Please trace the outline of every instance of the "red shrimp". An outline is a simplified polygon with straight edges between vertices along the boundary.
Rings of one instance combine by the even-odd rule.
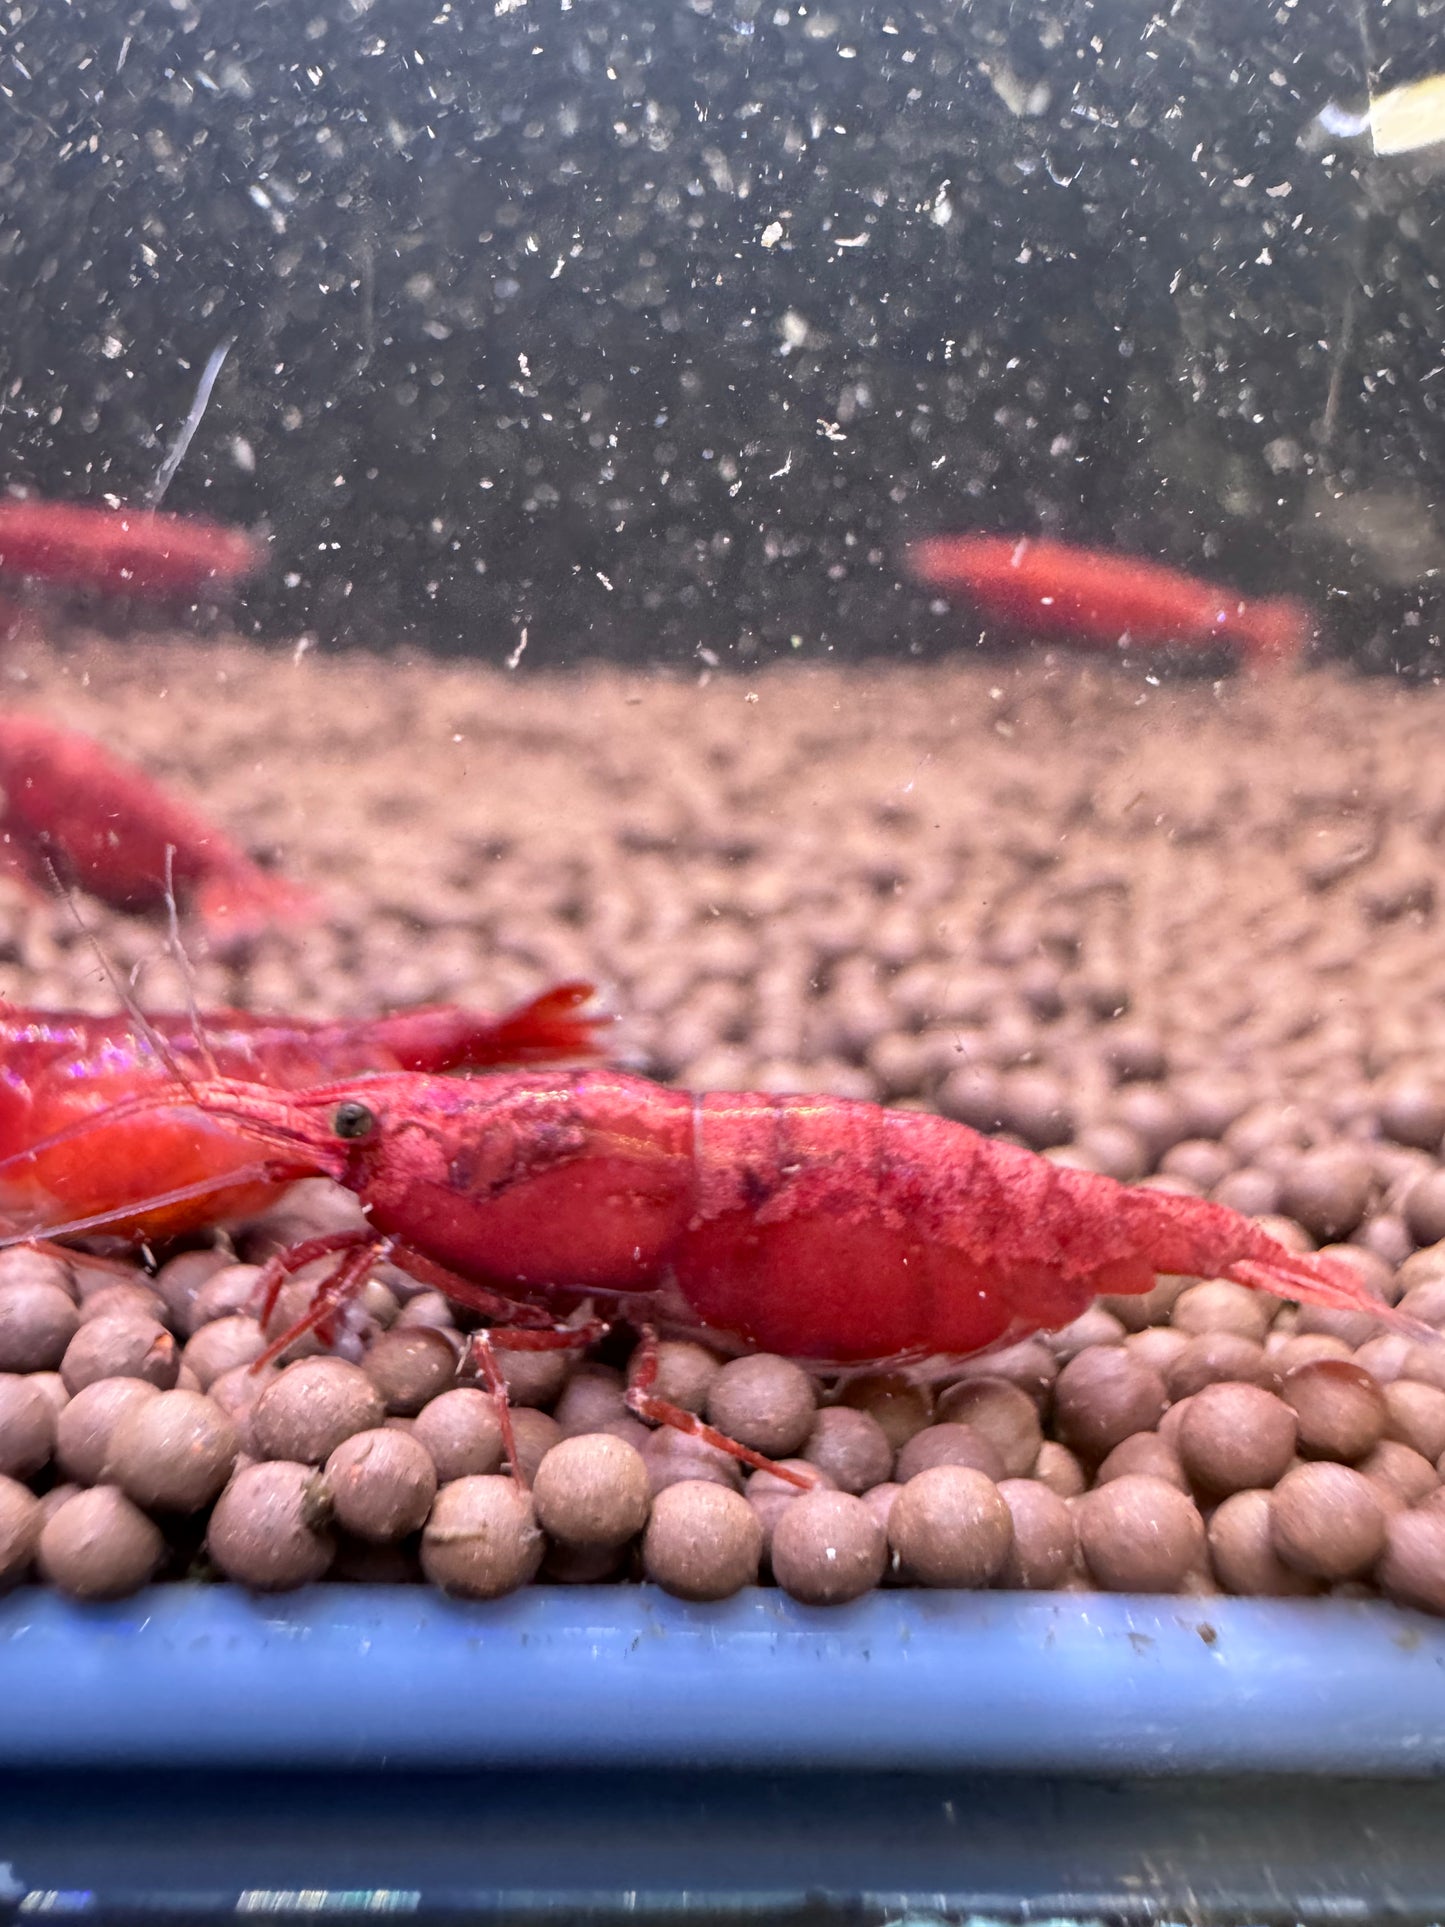
[[[271,1282],[324,1253],[347,1253],[298,1330],[326,1321],[380,1252],[506,1327],[480,1338],[484,1364],[491,1346],[536,1348],[583,1343],[606,1327],[560,1330],[556,1314],[584,1297],[612,1301],[630,1323],[692,1334],[722,1349],[760,1349],[839,1368],[965,1355],[1073,1320],[1097,1293],[1143,1294],[1160,1272],[1223,1277],[1286,1297],[1403,1321],[1373,1298],[1346,1262],[1293,1253],[1248,1218],[1214,1203],[1073,1170],[933,1115],[828,1097],[682,1093],[621,1072],[590,1070],[561,1075],[514,1074],[459,1081],[401,1073],[289,1093],[207,1078],[188,1092],[135,1100],[99,1121],[111,1138],[177,1107],[201,1137],[234,1150],[249,1139],[273,1180],[329,1175],[362,1201],[371,1230],[312,1238],[271,1263]],[[723,1442],[652,1394],[646,1360],[628,1395],[638,1414]]]
[[[199,813],[93,739],[31,715],[0,716],[0,862],[36,890],[52,890],[54,879],[83,889],[118,908],[135,911],[163,910],[172,891],[195,912],[217,946],[247,941],[269,925],[315,914],[319,904],[312,893],[261,867]]]
[[[193,1120],[162,1104],[144,1127],[110,1133],[106,1120],[122,1102],[149,1085],[170,1096],[176,1075],[240,1079],[276,1089],[300,1089],[323,1080],[402,1070],[435,1073],[595,1056],[602,1017],[582,1013],[595,992],[589,983],[569,982],[498,1016],[445,1004],[413,1007],[363,1021],[293,1019],[228,1010],[208,1012],[200,1019],[177,1011],[133,1019],[0,1007],[0,1219],[14,1228],[98,1213],[165,1173],[167,1190],[238,1171],[242,1180],[222,1193],[157,1209],[131,1228],[156,1238],[257,1214],[273,1202],[277,1187],[264,1177],[247,1177],[257,1164],[254,1144],[213,1132],[198,1146]]]
[[[207,585],[232,581],[253,572],[262,558],[262,547],[250,534],[200,517],[100,504],[15,499],[0,501],[0,573],[114,594],[163,599],[197,595]]]
[[[1062,633],[1081,641],[1116,649],[1126,637],[1140,645],[1236,643],[1253,667],[1290,664],[1301,654],[1310,632],[1309,612],[1294,598],[1243,599],[1229,589],[1140,558],[1030,537],[943,534],[912,543],[907,554],[910,573],[925,586],[962,594],[1025,631]]]

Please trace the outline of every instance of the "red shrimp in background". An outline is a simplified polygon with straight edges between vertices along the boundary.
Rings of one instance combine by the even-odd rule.
[[[324,1255],[340,1256],[308,1315],[270,1348],[273,1355],[309,1326],[325,1326],[382,1254],[502,1326],[473,1340],[490,1375],[492,1349],[579,1346],[606,1331],[602,1322],[566,1329],[557,1316],[583,1297],[612,1302],[648,1341],[628,1399],[637,1414],[708,1438],[756,1465],[765,1463],[651,1393],[652,1327],[690,1334],[722,1349],[761,1350],[842,1368],[969,1354],[1074,1320],[1096,1294],[1146,1293],[1159,1272],[1223,1277],[1288,1298],[1364,1312],[1423,1336],[1427,1329],[1380,1304],[1345,1262],[1291,1252],[1251,1220],[1221,1205],[1068,1168],[934,1115],[839,1098],[679,1092],[619,1071],[450,1079],[403,1072],[291,1092],[209,1078],[123,1103],[70,1136],[79,1158],[142,1142],[169,1118],[190,1121],[195,1167],[216,1156],[222,1194],[245,1144],[272,1182],[326,1175],[354,1192],[368,1228],[313,1237],[269,1261],[265,1281],[272,1298],[284,1275]],[[147,1162],[137,1151],[124,1166],[126,1182],[145,1183]],[[95,1227],[51,1223],[52,1236]]]
[[[51,870],[62,885],[78,887],[119,909],[144,912],[164,910],[172,887],[182,908],[194,911],[213,944],[222,948],[246,942],[271,925],[317,915],[320,901],[313,893],[261,867],[197,811],[171,795],[137,767],[121,760],[94,739],[28,715],[0,715],[0,861],[17,877],[41,892],[53,889]]]
[[[0,574],[111,594],[161,599],[194,597],[209,586],[229,583],[254,572],[263,558],[262,546],[250,533],[195,516],[105,505],[15,498],[0,501]]]
[[[202,1199],[160,1207],[126,1229],[155,1240],[258,1214],[275,1202],[278,1186],[256,1173],[256,1146],[232,1133],[196,1130],[196,1120],[162,1105],[144,1126],[109,1131],[109,1114],[148,1085],[173,1095],[176,1077],[225,1077],[281,1089],[302,1088],[327,1080],[401,1070],[436,1073],[595,1057],[604,1016],[583,1012],[595,993],[590,983],[563,983],[499,1016],[445,1004],[412,1007],[365,1020],[303,1020],[232,1011],[154,1013],[143,1019],[0,1007],[0,1221],[14,1228],[103,1213],[122,1198],[155,1189],[158,1177],[168,1192],[204,1179],[209,1185]],[[213,1185],[229,1171],[241,1174],[234,1185],[217,1193]]]
[[[35,889],[48,889],[51,869],[63,884],[82,887],[118,908],[145,911],[166,904],[169,850],[174,885],[218,947],[244,943],[272,924],[315,914],[315,895],[263,870],[200,815],[94,740],[29,716],[0,716],[0,864]],[[262,546],[250,533],[193,516],[93,504],[0,499],[0,579],[155,600],[190,598],[253,572],[264,558]]]
[[[1291,597],[1245,600],[1228,589],[1151,561],[1037,538],[983,535],[939,535],[912,542],[907,553],[908,570],[918,582],[949,594],[958,593],[1027,634],[1061,634],[1081,643],[1117,649],[1127,640],[1150,648],[1171,643],[1206,646],[1223,641],[1236,645],[1251,667],[1284,667],[1297,662],[1309,639],[1312,623],[1306,606]]]

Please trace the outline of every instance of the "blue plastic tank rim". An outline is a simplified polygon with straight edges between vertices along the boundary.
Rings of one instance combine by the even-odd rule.
[[[277,1597],[179,1585],[153,1588],[119,1604],[83,1606],[31,1587],[0,1599],[0,1766],[213,1763],[267,1765],[704,1765],[964,1767],[1085,1772],[1300,1772],[1427,1776],[1445,1770],[1445,1624],[1376,1603],[881,1591],[841,1609],[803,1608],[777,1591],[754,1589],[717,1605],[690,1605],[650,1588],[536,1588],[487,1604],[454,1601],[422,1588],[321,1587]]]

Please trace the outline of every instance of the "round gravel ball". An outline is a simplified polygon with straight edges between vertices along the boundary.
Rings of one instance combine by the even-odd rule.
[[[1277,1328],[1266,1343],[1265,1355],[1276,1371],[1283,1375],[1303,1364],[1326,1358],[1349,1361],[1354,1357],[1351,1349],[1342,1341],[1323,1334],[1292,1333]]]
[[[209,1390],[216,1379],[239,1366],[250,1366],[260,1355],[268,1343],[261,1325],[253,1316],[238,1314],[218,1319],[200,1328],[187,1342],[181,1355],[183,1366],[193,1372],[202,1390]]]
[[[1356,1469],[1398,1504],[1408,1507],[1416,1505],[1434,1491],[1440,1483],[1439,1476],[1432,1462],[1402,1442],[1387,1438],[1381,1440],[1357,1465]]]
[[[894,1476],[899,1483],[906,1484],[923,1471],[937,1466],[950,1465],[969,1467],[982,1473],[996,1483],[1006,1475],[1004,1457],[992,1440],[971,1424],[954,1422],[931,1425],[916,1435],[898,1452]]]
[[[1386,1537],[1386,1506],[1379,1491],[1361,1472],[1332,1462],[1320,1461],[1297,1466],[1283,1476],[1271,1495],[1271,1539],[1275,1552],[1286,1565],[1311,1577],[1333,1581],[1351,1579],[1368,1570],[1382,1552]]]
[[[938,1420],[969,1425],[989,1439],[999,1454],[1003,1477],[1024,1478],[1032,1471],[1043,1438],[1037,1406],[1019,1387],[1002,1379],[974,1378],[953,1383],[940,1397],[937,1410]]]
[[[868,1374],[850,1380],[839,1389],[838,1397],[841,1404],[868,1412],[882,1427],[895,1453],[917,1432],[931,1421],[932,1399],[929,1390],[897,1374]]]
[[[1165,1481],[1145,1475],[1129,1475],[1089,1492],[1079,1503],[1076,1518],[1081,1550],[1090,1576],[1106,1591],[1171,1594],[1180,1591],[1188,1575],[1203,1564],[1206,1545],[1204,1523],[1193,1501]]]
[[[66,1389],[58,1371],[44,1371],[27,1374],[28,1382],[46,1397],[57,1416],[70,1401],[70,1395]]]
[[[803,1489],[780,1474],[784,1472],[800,1472],[817,1482],[810,1490],[835,1490],[829,1475],[806,1460],[797,1458],[775,1462],[778,1470],[774,1472],[758,1469],[747,1478],[744,1495],[756,1513],[763,1528],[764,1559],[769,1553],[774,1526],[784,1510],[804,1494]]]
[[[875,1518],[886,1534],[893,1504],[903,1488],[894,1482],[885,1482],[860,1496],[871,1515]],[[889,1546],[889,1566],[896,1566],[896,1557]]]
[[[683,1599],[708,1602],[725,1598],[757,1580],[763,1545],[763,1527],[746,1498],[724,1486],[696,1480],[671,1484],[655,1496],[642,1547],[643,1566],[648,1578]]]
[[[630,1417],[626,1401],[626,1386],[621,1372],[606,1366],[585,1363],[572,1374],[554,1408],[553,1415],[564,1438],[599,1433]]]
[[[425,1577],[448,1593],[462,1598],[489,1599],[503,1596],[532,1581],[540,1566],[546,1544],[529,1493],[509,1476],[463,1476],[441,1488],[422,1536],[421,1557]]]
[[[855,1496],[891,1478],[895,1456],[882,1426],[870,1414],[841,1405],[819,1410],[803,1451],[803,1457],[829,1476],[838,1490]]]
[[[1192,1396],[1172,1403],[1161,1418],[1158,1425],[1156,1435],[1177,1453],[1178,1434],[1183,1421],[1192,1403]]]
[[[387,1330],[379,1335],[366,1350],[360,1365],[377,1389],[388,1415],[415,1416],[428,1402],[455,1385],[458,1371],[458,1343],[442,1331],[425,1326]]]
[[[1407,1075],[1397,1077],[1380,1093],[1378,1113],[1382,1132],[1397,1143],[1433,1152],[1439,1149],[1445,1133],[1445,1094],[1432,1081]]]
[[[241,1450],[254,1456],[250,1430],[250,1415],[261,1394],[279,1377],[281,1368],[273,1362],[258,1370],[247,1365],[235,1366],[213,1379],[206,1389],[206,1396],[222,1410],[235,1426]]]
[[[1261,1489],[1233,1493],[1216,1508],[1208,1521],[1208,1540],[1211,1563],[1218,1582],[1226,1591],[1239,1596],[1284,1597],[1312,1595],[1320,1590],[1318,1581],[1283,1564],[1273,1547],[1270,1495]]]
[[[1302,1456],[1351,1463],[1365,1456],[1381,1440],[1387,1419],[1387,1408],[1382,1388],[1369,1373],[1351,1361],[1335,1358],[1320,1358],[1298,1365],[1285,1374],[1280,1394],[1295,1412],[1298,1420],[1298,1448]]]
[[[1275,1392],[1279,1387],[1279,1374],[1259,1341],[1230,1331],[1212,1331],[1187,1338],[1183,1347],[1163,1371],[1169,1398],[1177,1402],[1188,1398],[1208,1384],[1227,1382],[1247,1382]]]
[[[102,1485],[76,1492],[51,1512],[40,1534],[37,1557],[40,1572],[53,1585],[74,1598],[91,1601],[120,1598],[135,1592],[152,1578],[165,1560],[166,1545],[159,1528],[115,1486]]]
[[[79,1327],[80,1314],[69,1290],[42,1272],[32,1278],[18,1278],[12,1283],[0,1283],[0,1371],[14,1373],[57,1369]],[[54,1268],[62,1274],[66,1268],[58,1265]]]
[[[1445,1170],[1437,1169],[1428,1172],[1411,1186],[1404,1199],[1404,1215],[1407,1226],[1415,1242],[1420,1245],[1431,1245],[1440,1240],[1445,1226]]]
[[[438,1490],[437,1472],[424,1445],[413,1435],[386,1426],[361,1432],[344,1439],[327,1458],[323,1478],[339,1525],[357,1538],[374,1543],[393,1543],[420,1529],[429,1515]]]
[[[223,1318],[239,1315],[252,1316],[259,1305],[256,1284],[261,1275],[261,1267],[249,1264],[228,1264],[211,1271],[189,1297],[180,1314],[179,1327],[190,1338],[205,1326]]]
[[[1262,1343],[1278,1309],[1278,1301],[1246,1287],[1223,1279],[1210,1279],[1188,1287],[1175,1299],[1169,1320],[1174,1328],[1195,1335],[1225,1330]]]
[[[347,1436],[380,1426],[385,1415],[382,1397],[362,1368],[335,1357],[310,1357],[289,1365],[258,1399],[251,1412],[250,1429],[255,1449],[266,1458],[321,1464]]]
[[[1382,1387],[1406,1375],[1425,1383],[1436,1383],[1442,1348],[1434,1344],[1417,1344],[1401,1333],[1392,1332],[1374,1335],[1354,1348],[1354,1363],[1371,1374]]]
[[[1168,1382],[1169,1373],[1183,1352],[1195,1341],[1187,1334],[1168,1327],[1151,1326],[1130,1334],[1125,1341],[1125,1349],[1130,1355],[1157,1372]]]
[[[1369,1206],[1374,1188],[1374,1175],[1368,1158],[1349,1146],[1337,1146],[1304,1153],[1283,1171],[1279,1209],[1305,1227],[1315,1239],[1330,1240],[1346,1236],[1360,1224]]]
[[[441,1292],[429,1288],[417,1292],[402,1305],[395,1322],[401,1327],[426,1326],[448,1331],[456,1331],[457,1327],[450,1303]],[[547,1394],[549,1400],[560,1387],[560,1379],[557,1384],[552,1385]],[[513,1351],[505,1356],[512,1358],[520,1358],[527,1355]],[[529,1402],[518,1397],[516,1403]],[[545,1354],[531,1354],[539,1358]]]
[[[1127,1333],[1122,1321],[1098,1304],[1093,1304],[1067,1325],[1047,1334],[1047,1343],[1061,1366],[1070,1362],[1082,1352],[1093,1349],[1103,1350],[1122,1344]]]
[[[209,1504],[227,1483],[241,1447],[236,1428],[218,1404],[202,1393],[175,1389],[132,1404],[120,1414],[112,1428],[105,1466],[105,1478],[119,1486],[134,1502],[150,1510],[191,1514]]]
[[[14,1374],[0,1374],[0,1475],[23,1479],[31,1477],[49,1463],[55,1448],[58,1416],[51,1401],[28,1377]]]
[[[1218,1497],[1247,1489],[1273,1486],[1289,1467],[1295,1452],[1297,1422],[1295,1413],[1284,1400],[1256,1386],[1244,1384],[1217,1384],[1204,1387],[1193,1398],[1176,1436],[1180,1460],[1190,1479],[1201,1491]]]
[[[1169,1400],[1161,1375],[1120,1346],[1092,1346],[1076,1354],[1062,1369],[1055,1388],[1055,1430],[1060,1441],[1091,1461],[1101,1461],[1125,1436],[1155,1428]]]
[[[1088,1478],[1077,1456],[1055,1441],[1046,1439],[1041,1447],[1033,1472],[1034,1479],[1065,1499],[1077,1497],[1084,1492],[1088,1484]]]
[[[542,1458],[533,1483],[533,1499],[541,1526],[557,1541],[576,1548],[599,1549],[623,1545],[644,1528],[651,1501],[648,1470],[641,1453],[626,1442],[606,1433],[563,1438]]]
[[[167,1307],[158,1294],[143,1284],[117,1281],[84,1296],[80,1311],[82,1325],[100,1317],[131,1318],[168,1326],[170,1314]]]
[[[1068,1504],[1049,1488],[1032,1479],[1012,1478],[1001,1481],[998,1490],[1008,1507],[1013,1523],[1013,1543],[996,1580],[999,1587],[1011,1590],[1052,1590],[1066,1578],[1075,1564],[1077,1545],[1073,1519]]]
[[[150,1283],[167,1306],[170,1323],[174,1329],[190,1331],[189,1311],[201,1287],[218,1272],[229,1268],[234,1262],[228,1253],[219,1249],[184,1251],[161,1266]]]
[[[496,1352],[497,1364],[506,1387],[509,1405],[520,1408],[551,1407],[562,1392],[577,1364],[577,1352],[570,1350],[534,1351],[498,1348]],[[405,1309],[408,1314],[425,1301],[418,1298]]]
[[[1100,1465],[1095,1476],[1095,1485],[1105,1485],[1123,1476],[1146,1475],[1160,1478],[1188,1494],[1190,1483],[1174,1444],[1156,1432],[1135,1434],[1121,1442]]]
[[[513,1470],[529,1489],[542,1459],[562,1437],[561,1429],[551,1415],[529,1408],[510,1411],[510,1421],[517,1452],[518,1463],[515,1468],[507,1467],[508,1472]]]
[[[670,1485],[696,1480],[719,1484],[740,1492],[743,1486],[744,1466],[736,1457],[705,1441],[680,1432],[671,1426],[661,1426],[650,1434],[641,1450],[648,1472],[653,1497]]]
[[[979,1378],[1011,1384],[1024,1393],[1040,1412],[1051,1403],[1053,1390],[1060,1368],[1059,1359],[1043,1337],[1035,1337],[960,1363],[956,1383]],[[946,1413],[939,1416],[961,1416]]]
[[[0,1590],[20,1583],[27,1575],[38,1547],[43,1521],[42,1505],[25,1485],[7,1476],[0,1475]]]
[[[1387,1414],[1385,1436],[1411,1448],[1433,1463],[1445,1452],[1445,1390],[1402,1377],[1383,1388]]]
[[[657,1345],[657,1376],[653,1389],[657,1396],[695,1415],[701,1415],[705,1409],[710,1388],[722,1367],[722,1360],[701,1345],[685,1340],[663,1340]]]
[[[57,1415],[55,1457],[60,1470],[69,1479],[81,1485],[96,1485],[104,1478],[113,1428],[130,1408],[159,1397],[157,1388],[147,1381],[133,1378],[109,1378],[98,1380],[78,1391]]]
[[[975,1469],[956,1465],[940,1465],[921,1472],[902,1487],[889,1513],[888,1538],[907,1576],[927,1586],[976,1588],[990,1584],[1002,1570],[1013,1541],[1012,1514],[994,1481]]]
[[[888,1547],[885,1532],[861,1498],[841,1492],[820,1491],[799,1495],[796,1502],[785,1507],[774,1524],[770,1552],[773,1575],[780,1587],[802,1603],[821,1606],[846,1603],[879,1585],[887,1565]]]
[[[1438,1615],[1445,1614],[1445,1511],[1433,1506],[1422,1510],[1397,1512],[1387,1521],[1385,1549],[1375,1568],[1375,1579],[1387,1596],[1398,1603]]]
[[[794,1362],[767,1353],[732,1361],[720,1369],[708,1390],[706,1420],[730,1439],[775,1459],[793,1456],[801,1451],[812,1431],[817,1409],[816,1392],[811,1378]]]
[[[175,1386],[180,1364],[179,1352],[171,1334],[155,1321],[125,1315],[98,1318],[81,1325],[65,1350],[60,1369],[66,1388],[73,1396],[90,1384],[109,1377],[142,1378],[162,1390]]]
[[[78,1306],[80,1296],[75,1266],[52,1251],[45,1251],[33,1246],[12,1246],[0,1251],[0,1294],[20,1284],[44,1283],[60,1289]]]
[[[227,1578],[256,1591],[285,1591],[321,1580],[331,1566],[336,1544],[328,1525],[330,1506],[324,1484],[313,1465],[289,1461],[273,1460],[240,1466],[218,1500],[208,1525],[207,1546],[212,1560]]]
[[[474,1387],[459,1387],[445,1392],[425,1405],[415,1417],[413,1435],[431,1457],[438,1481],[443,1485],[459,1477],[498,1473],[503,1459],[502,1429],[496,1398]]]

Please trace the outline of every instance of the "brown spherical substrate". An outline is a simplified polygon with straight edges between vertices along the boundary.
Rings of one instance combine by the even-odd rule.
[[[1370,1294],[1359,1307],[1288,1305],[1226,1277],[1172,1276],[1085,1308],[1069,1324],[920,1378],[883,1366],[840,1380],[768,1354],[731,1359],[686,1336],[661,1341],[656,1392],[758,1450],[812,1467],[821,1488],[803,1497],[696,1440],[643,1426],[625,1404],[629,1367],[617,1336],[593,1353],[500,1351],[526,1498],[503,1463],[502,1416],[463,1351],[475,1314],[385,1265],[308,1358],[256,1374],[255,1259],[292,1237],[360,1223],[355,1199],[313,1183],[225,1248],[172,1255],[153,1276],[17,1247],[0,1254],[0,1573],[38,1571],[33,1508],[72,1527],[104,1512],[134,1549],[130,1571],[191,1572],[206,1527],[216,1565],[259,1587],[318,1576],[416,1578],[426,1555],[457,1591],[658,1578],[712,1596],[753,1576],[818,1601],[869,1583],[1152,1586],[1285,1594],[1348,1587],[1438,1611],[1445,1345],[1381,1323],[1375,1301],[1445,1328],[1445,1062],[1435,1038],[1432,864],[1442,815],[1432,770],[1438,691],[1394,704],[1321,674],[1302,678],[1287,719],[1249,687],[1170,691],[1186,727],[1162,729],[1164,699],[1110,672],[961,665],[758,679],[763,700],[595,671],[585,704],[545,682],[379,664],[363,692],[270,718],[300,769],[347,773],[331,834],[373,884],[303,945],[262,941],[239,975],[213,956],[197,963],[199,1001],[349,1011],[415,998],[502,1003],[550,978],[605,972],[639,1053],[680,1086],[829,1092],[924,1106],[1049,1149],[1054,1163],[1285,1215],[1267,1229],[1295,1251],[1330,1241]],[[305,821],[278,766],[264,802],[234,768],[235,698],[252,736],[273,681],[239,650],[166,747],[275,830]],[[526,738],[508,785],[447,785],[443,811],[427,768],[483,727]],[[18,1001],[64,1002],[92,969],[64,923],[34,912],[45,973],[6,986]],[[786,1222],[763,1156],[745,1174],[770,1222]],[[140,957],[137,928],[117,917],[102,927],[126,969]],[[315,1273],[290,1284],[270,1330],[306,1308]],[[462,877],[457,851],[488,850],[486,893]],[[332,666],[295,666],[313,697],[337,689]],[[865,1519],[894,1544],[879,1581]],[[71,705],[98,701],[42,656]],[[826,791],[827,819],[795,805],[811,783]],[[1099,1231],[1113,1235],[1113,1192],[1098,1191]],[[906,793],[893,780],[900,755],[921,775]],[[970,783],[941,779],[966,753]],[[1233,780],[1247,739],[1251,783]]]

